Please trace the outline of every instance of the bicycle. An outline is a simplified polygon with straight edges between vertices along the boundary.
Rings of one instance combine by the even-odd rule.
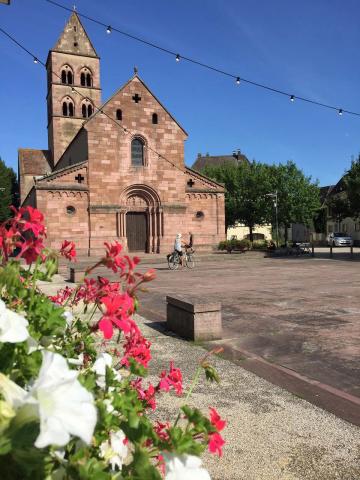
[[[175,251],[168,255],[168,265],[169,269],[173,270],[177,270],[181,264],[181,259],[179,253]],[[184,254],[184,263],[188,269],[193,269],[195,266],[194,250],[192,249],[190,250],[185,250]]]

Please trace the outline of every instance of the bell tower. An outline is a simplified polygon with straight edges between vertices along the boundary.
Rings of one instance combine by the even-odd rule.
[[[48,88],[47,99],[48,123],[48,139],[53,165],[55,167],[60,158],[81,127],[84,121],[93,114],[95,109],[101,105],[100,68],[100,60],[77,14],[73,12],[54,48],[49,51],[46,67]]]

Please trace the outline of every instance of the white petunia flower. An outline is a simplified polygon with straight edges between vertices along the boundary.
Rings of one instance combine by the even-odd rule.
[[[6,401],[10,403],[15,410],[28,406],[36,407],[36,414],[40,419],[40,433],[35,442],[36,447],[41,448],[51,445],[64,446],[69,442],[71,434],[80,438],[89,445],[96,423],[97,415],[92,394],[81,385],[77,379],[77,372],[69,369],[66,359],[59,354],[43,350],[43,360],[39,376],[28,393],[6,377],[0,373],[0,390]]]
[[[77,360],[76,358],[72,358],[68,359],[68,363],[74,365],[78,366],[82,366],[84,363],[84,354],[82,353],[78,356]]]
[[[120,471],[123,464],[128,454],[128,446],[124,443],[126,439],[124,432],[121,430],[114,432],[110,432],[110,441],[108,440],[101,443],[100,448],[100,456],[110,463],[113,470],[117,467]]]
[[[72,312],[68,311],[65,311],[63,314],[63,316],[65,319],[67,326],[68,327],[70,328],[71,327],[74,320],[74,316],[73,316]]]
[[[112,367],[112,358],[110,354],[106,353],[102,353],[98,355],[98,356],[91,370],[97,374],[97,378],[96,383],[100,388],[105,388],[106,384],[106,367]],[[122,377],[119,372],[114,369],[112,369],[116,380],[120,381]]]
[[[7,309],[6,304],[0,299],[0,342],[7,342],[12,343],[23,342],[29,337],[29,333],[27,329],[28,321],[22,316],[17,313]]]
[[[107,399],[103,400],[103,402],[106,408],[107,413],[111,413],[115,410],[110,399]]]
[[[29,336],[26,341],[27,342],[28,350],[28,354],[30,354],[34,352],[35,351],[43,349],[43,348],[35,339],[30,336]]]
[[[164,452],[163,455],[165,463],[165,480],[211,480],[210,476],[207,470],[201,467],[202,463],[201,459],[196,456],[184,454],[180,455]]]

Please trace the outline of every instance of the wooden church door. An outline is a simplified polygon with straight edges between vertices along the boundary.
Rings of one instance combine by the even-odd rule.
[[[126,215],[126,231],[129,251],[138,251],[147,252],[148,235],[147,232],[148,231],[147,224],[147,214],[144,212],[128,212]]]

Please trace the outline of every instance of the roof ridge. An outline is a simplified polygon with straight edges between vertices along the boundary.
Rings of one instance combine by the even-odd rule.
[[[48,174],[44,175],[36,180],[37,182],[40,181],[45,180],[49,178],[54,176],[55,177],[59,174],[65,173],[67,170],[72,171],[70,170],[75,170],[79,168],[81,168],[86,164],[88,163],[88,160],[85,160],[85,161],[77,163],[78,164],[69,165],[58,170],[56,170]]]

